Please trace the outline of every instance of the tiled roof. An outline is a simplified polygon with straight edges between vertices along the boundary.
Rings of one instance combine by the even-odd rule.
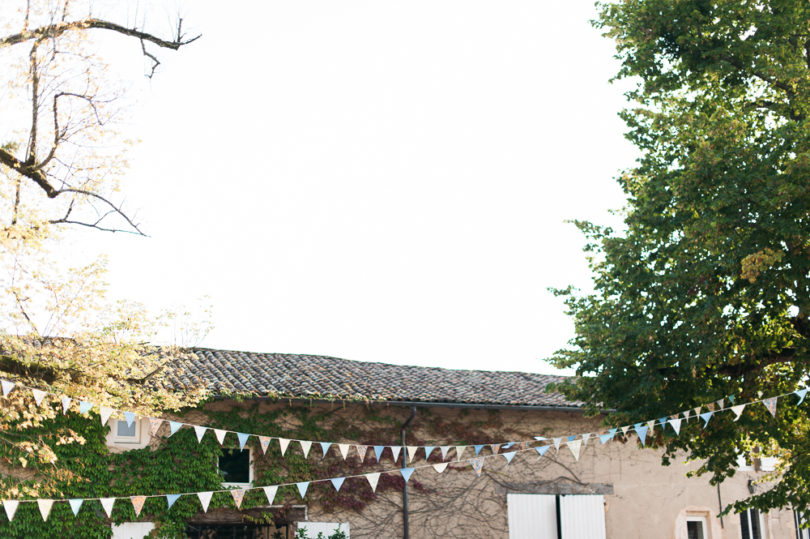
[[[560,407],[579,407],[580,403],[567,401],[561,394],[544,391],[548,383],[562,381],[564,377],[530,373],[447,369],[443,368],[391,365],[382,363],[354,361],[324,356],[243,352],[196,348],[172,365],[170,377],[173,384],[180,389],[203,385],[218,394],[246,394],[297,398],[361,400],[393,402],[412,402],[517,406]]]

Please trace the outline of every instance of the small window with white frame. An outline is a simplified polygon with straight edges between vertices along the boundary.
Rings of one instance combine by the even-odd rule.
[[[740,513],[740,519],[742,539],[765,539],[764,530],[760,513],[755,509],[752,508]]]
[[[141,442],[140,422],[136,420],[129,425],[126,420],[115,420],[112,429],[112,441],[116,444],[140,444]]]
[[[707,524],[706,517],[697,515],[690,515],[686,517],[687,539],[709,539],[707,532]]]
[[[232,449],[223,449],[223,453],[218,459],[218,468],[223,478],[223,487],[237,487],[246,488],[252,486],[253,478],[253,460],[252,449],[246,448],[241,450],[236,448]]]

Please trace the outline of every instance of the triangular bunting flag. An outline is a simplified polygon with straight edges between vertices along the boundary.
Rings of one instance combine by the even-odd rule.
[[[584,433],[586,434],[582,434],[582,439],[583,445],[587,445],[587,443],[590,437],[591,437],[591,433]]]
[[[204,435],[207,429],[207,428],[203,426],[199,426],[195,425],[194,428],[195,433],[198,441],[198,443],[202,441]]]
[[[32,393],[36,404],[40,406],[44,399],[44,398],[47,394],[46,392],[38,389],[32,389]]]
[[[268,449],[271,438],[266,436],[259,436],[258,438],[263,454],[266,454],[267,449]]]
[[[442,458],[442,460],[446,460],[448,452],[449,452],[451,446],[442,446],[440,447]]]
[[[154,437],[157,433],[163,423],[163,420],[158,418],[149,418],[150,428],[150,435]]]
[[[646,444],[646,439],[648,428],[647,426],[643,426],[642,427],[640,423],[635,425],[635,429],[639,439],[644,447]]]
[[[80,509],[82,505],[84,500],[82,499],[69,499],[69,504],[74,515],[75,516],[77,516]]]
[[[732,404],[736,403],[735,402],[735,396],[733,395],[729,396],[727,398],[730,402]]]
[[[385,446],[373,446],[373,448],[375,459],[376,459],[378,463],[380,460]]]
[[[661,417],[663,418],[659,418],[658,422],[660,423],[662,431],[663,430],[665,430],[665,427],[667,423],[668,419],[667,417]]]
[[[0,386],[2,386],[2,390],[3,396],[7,396],[14,388],[15,386],[15,382],[6,380],[0,380]]]
[[[79,410],[80,414],[85,414],[89,412],[92,408],[94,404],[88,401],[80,401],[80,403]]]
[[[139,516],[143,508],[146,498],[146,496],[141,495],[139,496],[132,496],[130,497],[136,516]]]
[[[648,422],[647,420],[646,426],[648,427],[648,431],[651,436],[652,436],[654,432],[655,420],[649,420]]]
[[[504,456],[507,462],[507,466],[510,464],[516,453],[516,451],[511,451],[509,452],[505,452],[500,455]]]
[[[627,436],[626,435],[630,427],[628,426],[624,426],[620,429],[622,432],[623,436]]]
[[[430,455],[433,451],[435,448],[435,446],[426,446],[424,447],[425,455],[425,459],[426,461],[429,459]]]
[[[106,425],[107,422],[111,416],[114,411],[112,408],[101,406],[99,413],[102,426]]]
[[[72,401],[72,399],[68,397],[62,395],[61,400],[63,410],[63,414],[66,414]]]
[[[457,446],[455,447],[456,453],[456,459],[460,461],[465,451],[466,447],[467,446]]]
[[[402,447],[400,446],[390,446],[393,461],[395,464],[398,460]]]
[[[491,451],[493,455],[496,454],[498,454],[500,450],[501,444],[490,444]]]
[[[207,492],[198,492],[197,495],[202,507],[204,513],[207,513],[207,510],[210,503],[213,492],[209,491]]]
[[[320,446],[322,451],[322,459],[323,457],[324,459],[328,452],[330,447],[333,444],[330,442],[320,442]]]
[[[349,444],[338,444],[338,448],[341,455],[344,459],[344,461],[347,457],[350,446]]]
[[[553,438],[553,440],[554,446],[556,451],[559,451],[559,448],[562,441],[562,437],[555,437],[557,438]]]
[[[696,406],[698,407],[694,408],[694,415],[699,417],[702,406]]]
[[[114,506],[115,498],[101,498],[99,500],[106,514],[110,518]]]
[[[722,398],[715,402],[718,408],[719,409],[723,409],[724,403],[724,399]]]
[[[175,502],[179,499],[181,495],[179,494],[167,494],[166,497],[168,508],[170,509]]]
[[[671,426],[677,435],[679,435],[682,419],[680,418],[676,418],[678,419],[669,419],[668,422]]]
[[[307,458],[311,447],[312,443],[311,441],[299,441],[304,457],[305,458]]]
[[[240,450],[243,450],[246,443],[250,436],[250,434],[244,433],[237,433],[237,436]]]
[[[377,472],[373,473],[364,474],[367,479],[370,485],[373,492],[375,493],[378,482],[380,476],[380,472]]]
[[[54,502],[54,500],[50,499],[38,499],[37,502],[38,507],[43,520],[43,521],[47,521],[49,515]]]
[[[448,464],[447,462],[445,462],[441,463],[433,464],[433,468],[435,469],[437,473],[441,473],[447,468]]]
[[[551,446],[549,445],[545,445],[540,447],[534,447],[537,452],[539,456],[538,455],[538,460],[549,450]]]
[[[742,412],[743,412],[746,405],[745,404],[741,404],[741,405],[732,406],[731,409],[735,414],[735,418],[734,421],[738,421],[741,416]]]
[[[799,400],[796,404],[797,406],[801,404],[805,399],[806,395],[808,391],[808,388],[804,388],[793,392],[798,398],[799,396]]]
[[[578,439],[573,441],[569,441],[567,444],[569,448],[574,456],[575,460],[578,462],[582,445],[582,439]]]
[[[333,478],[330,480],[334,487],[336,491],[339,491],[341,487],[345,480],[345,478],[343,477],[339,477],[337,478]]]
[[[170,436],[176,433],[183,425],[183,423],[174,421],[169,421],[170,429]]]
[[[264,486],[263,489],[269,504],[272,505],[277,492],[277,486]]]
[[[406,484],[408,482],[414,470],[414,468],[410,467],[407,468],[403,468],[399,470]]]
[[[599,436],[600,440],[601,443],[604,444],[611,440],[614,436],[610,433],[606,433]]]
[[[685,420],[688,422],[691,416],[691,411],[689,410],[685,411],[682,414]]]
[[[355,448],[361,463],[365,461],[365,459],[367,451],[367,446],[357,445],[356,444]]]
[[[710,411],[700,414],[700,418],[704,420],[705,422],[703,426],[704,429],[706,427],[714,412]]]
[[[136,418],[136,414],[132,412],[128,412],[124,411],[123,414],[128,427],[131,427]]]
[[[19,504],[19,500],[4,500],[3,505],[9,520],[10,521],[14,520],[13,519]]]
[[[227,432],[226,430],[218,429],[213,429],[217,440],[218,440],[219,444],[222,445]]]
[[[406,449],[408,458],[408,462],[412,462],[415,456],[418,449],[419,449],[418,446],[406,446]]]
[[[278,440],[280,447],[281,455],[284,456],[290,442],[290,440],[288,439],[282,438],[278,438]]]
[[[306,493],[310,482],[306,481],[308,482],[300,482],[296,483],[301,499],[305,498]]]
[[[705,407],[710,411],[715,411],[715,404],[713,403],[710,403],[705,405]]]
[[[762,402],[771,414],[774,418],[776,414],[777,402],[778,397],[772,397],[767,399],[762,400]]]
[[[230,492],[234,501],[236,508],[239,509],[243,500],[245,493],[245,489],[234,489],[230,491]]]
[[[483,468],[484,462],[484,457],[477,457],[470,460],[471,466],[478,476],[480,476]]]
[[[482,448],[483,448],[483,444],[478,444],[480,445],[474,445],[474,452],[476,457],[478,457]]]

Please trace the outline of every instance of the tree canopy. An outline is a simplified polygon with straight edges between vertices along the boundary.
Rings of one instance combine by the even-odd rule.
[[[565,388],[569,396],[586,401],[592,410],[609,409],[608,420],[616,424],[664,417],[733,396],[738,403],[789,393],[807,384],[810,361],[810,123],[810,4],[802,0],[747,1],[739,0],[628,0],[601,4],[596,26],[615,41],[621,68],[617,76],[638,82],[622,115],[629,128],[627,136],[642,152],[636,166],[617,178],[628,197],[623,228],[617,231],[586,222],[577,223],[589,238],[586,249],[594,276],[594,291],[559,290],[575,323],[576,337],[552,359],[560,367],[574,367],[579,377]],[[704,462],[699,473],[710,473],[714,482],[733,474],[738,454],[777,455],[781,463],[774,480],[757,486],[755,495],[737,506],[809,508],[810,502],[810,420],[807,407],[783,398],[774,418],[761,406],[751,406],[735,423],[733,414],[718,414],[704,430],[694,421],[678,435],[658,433],[657,443],[666,447],[665,462],[680,450]]]

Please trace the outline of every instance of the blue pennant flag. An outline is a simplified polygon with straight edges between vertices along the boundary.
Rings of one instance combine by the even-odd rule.
[[[244,433],[237,433],[238,440],[239,442],[240,450],[244,448],[245,444],[249,438],[250,434]]]
[[[569,437],[568,435],[567,441],[571,442],[572,441],[573,441],[578,437],[575,435],[570,435]]]
[[[794,391],[794,393],[798,398],[799,396],[799,400],[796,405],[800,405],[804,400],[808,391],[808,387],[800,390]]]
[[[82,499],[69,499],[68,501],[73,512],[74,516],[77,516],[80,509],[82,505],[84,500]]]
[[[705,422],[703,426],[704,429],[706,427],[714,412],[709,411],[704,413],[700,414],[700,418],[704,420]]]
[[[646,426],[635,426],[635,429],[638,436],[643,446],[646,446],[646,436],[648,431],[648,427]],[[640,425],[642,424],[638,424],[636,425]]]
[[[136,414],[132,412],[123,412],[126,422],[128,427],[131,427],[136,418]]]
[[[668,420],[668,418],[666,417],[662,417],[661,419],[660,417],[658,421],[662,427],[663,430]]]
[[[300,482],[296,483],[296,485],[300,494],[301,498],[304,498],[306,494],[310,482],[306,481],[308,482]]]
[[[343,477],[339,477],[337,478],[333,478],[332,477],[331,482],[336,491],[339,491],[341,487],[345,480],[345,478]]]
[[[509,442],[503,446],[503,449],[508,449],[515,445],[515,442]]]
[[[326,456],[329,449],[332,444],[331,442],[320,442],[320,444],[322,451],[322,459]]]
[[[539,455],[538,459],[542,457],[549,449],[552,446],[548,445],[544,445],[546,446],[537,447],[535,448],[537,452]]]
[[[474,445],[475,456],[478,457],[479,454],[481,450],[484,446],[485,445],[482,444],[478,445]]]
[[[426,461],[427,461],[430,455],[435,448],[435,446],[426,446],[424,447],[425,453],[425,457]]]
[[[182,427],[183,423],[179,422],[171,421],[169,421],[170,427],[170,433],[169,437],[175,433]]]
[[[415,468],[409,467],[405,468],[400,469],[400,472],[406,484],[408,482]]]
[[[512,451],[510,452],[500,453],[506,458],[507,462],[507,466],[510,464],[516,453],[516,451]]]
[[[80,401],[79,411],[81,414],[85,414],[91,410],[93,406],[93,403],[86,401]]]
[[[733,395],[729,396],[727,398],[733,405],[735,402],[735,396]]]
[[[179,499],[181,495],[179,494],[167,494],[166,497],[168,508],[170,509],[175,502]]]
[[[379,462],[381,458],[383,450],[384,450],[385,446],[373,446],[374,454],[375,452],[376,460]]]
[[[615,434],[611,433],[607,433],[599,436],[600,440],[601,443],[604,444],[611,440]]]

